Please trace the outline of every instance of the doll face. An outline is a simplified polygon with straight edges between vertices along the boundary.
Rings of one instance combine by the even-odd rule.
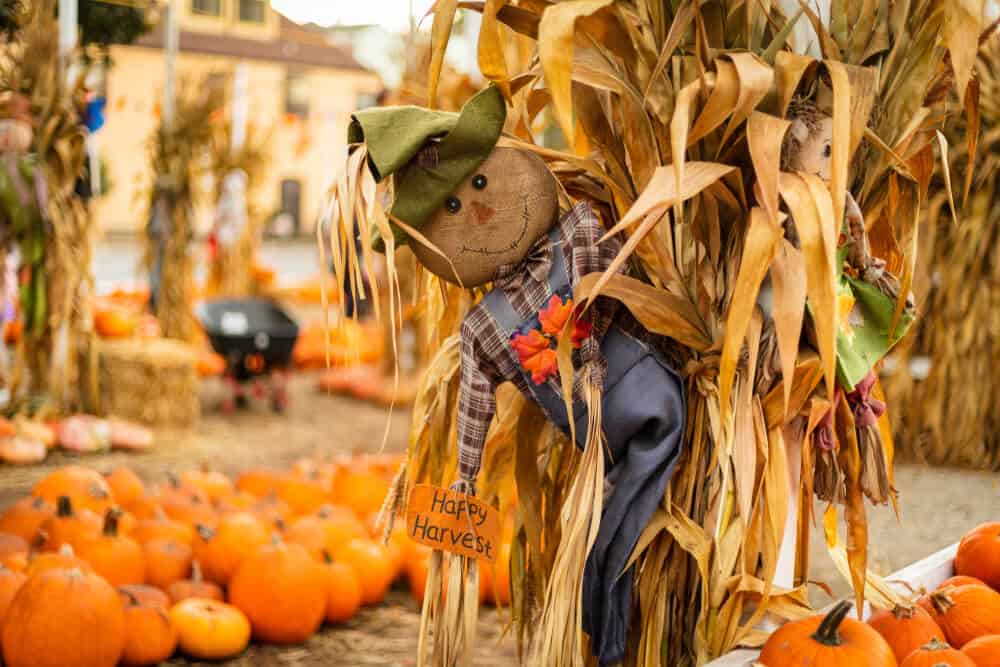
[[[30,124],[21,120],[13,118],[0,119],[0,153],[9,152],[26,152],[30,147],[33,134],[32,128]]]
[[[823,117],[816,120],[811,129],[806,122],[801,119],[795,119],[789,131],[793,135],[798,147],[789,157],[788,167],[794,171],[800,171],[817,175],[825,181],[829,181],[832,150],[832,117]]]
[[[548,231],[556,217],[558,201],[554,179],[542,160],[534,154],[511,148],[496,148],[477,170],[452,193],[443,206],[420,229],[421,233],[451,260],[451,264],[434,251],[412,239],[411,246],[415,255],[426,268],[443,279],[469,287],[479,286],[491,281],[499,265],[521,262],[539,237]]]

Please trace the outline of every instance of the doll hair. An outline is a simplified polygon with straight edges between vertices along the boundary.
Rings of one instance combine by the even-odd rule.
[[[790,103],[787,116],[794,121],[801,121],[805,126],[808,132],[808,138],[813,136],[820,130],[821,120],[829,115],[820,109],[810,97],[796,96]],[[780,164],[783,171],[790,170],[791,158],[801,149],[803,142],[790,127],[782,143]]]

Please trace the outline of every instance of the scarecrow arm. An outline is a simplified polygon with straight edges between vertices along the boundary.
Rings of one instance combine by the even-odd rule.
[[[482,452],[489,428],[496,410],[495,389],[499,382],[497,374],[489,365],[477,334],[477,311],[473,310],[462,325],[461,336],[460,380],[458,426],[458,463],[460,479],[473,487],[481,465]]]

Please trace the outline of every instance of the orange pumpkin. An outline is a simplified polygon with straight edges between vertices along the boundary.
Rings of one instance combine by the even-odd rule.
[[[270,540],[269,531],[254,515],[245,512],[231,514],[222,518],[215,530],[201,526],[197,526],[197,534],[193,547],[194,558],[200,562],[206,579],[221,585],[226,585],[242,562]]]
[[[79,569],[89,572],[93,571],[91,565],[86,561],[76,556],[72,547],[65,543],[57,552],[37,554],[27,565],[26,574],[30,577],[45,571],[56,569]]]
[[[56,514],[43,524],[42,531],[45,537],[42,547],[42,551],[57,551],[64,543],[73,547],[75,551],[79,552],[85,544],[98,538],[103,526],[102,520],[90,510],[84,509],[76,510],[69,496],[60,496],[57,502],[57,509]]]
[[[161,503],[167,516],[192,527],[200,525],[212,528],[218,523],[218,514],[204,495],[197,491],[183,490],[166,492],[161,501]]]
[[[175,582],[182,581],[190,575],[192,564],[192,551],[191,547],[181,542],[169,539],[156,539],[146,542],[143,546],[143,550],[146,567],[146,581],[150,584],[159,588],[165,589]]]
[[[322,560],[324,551],[334,552],[339,546],[349,540],[367,535],[364,526],[352,511],[343,507],[325,505],[314,514],[300,517],[291,522],[284,534],[284,540],[302,545],[318,560]]]
[[[195,541],[195,528],[181,521],[175,520],[167,516],[161,507],[157,507],[152,518],[138,520],[131,536],[141,544],[156,540],[173,540],[190,546]]]
[[[197,370],[199,377],[205,378],[218,376],[222,375],[225,370],[226,364],[225,360],[222,356],[210,351],[203,351],[199,356],[197,362]]]
[[[167,588],[167,592],[174,603],[191,598],[211,599],[221,601],[225,599],[222,589],[219,585],[204,580],[200,564],[196,559],[191,564],[191,578],[177,581],[170,584]]]
[[[281,475],[272,471],[265,469],[252,469],[242,473],[236,478],[235,487],[237,490],[247,492],[259,497],[263,497],[272,494],[277,494],[280,489],[283,480]]]
[[[215,509],[221,516],[237,512],[242,512],[251,511],[258,502],[258,498],[251,494],[239,491],[235,491],[230,495],[218,500],[213,503]]]
[[[95,470],[75,465],[62,467],[39,481],[32,490],[32,495],[39,496],[54,504],[60,496],[68,496],[77,509],[88,509],[101,517],[114,503],[110,487],[102,475]]]
[[[900,663],[901,667],[976,667],[972,659],[963,653],[938,640],[932,640],[931,642],[914,651],[904,660]]]
[[[418,604],[422,605],[425,597],[429,566],[429,561],[432,552],[431,548],[421,544],[417,544],[412,551],[409,559],[404,567],[411,593]]]
[[[868,619],[868,623],[886,640],[898,661],[902,661],[911,653],[934,639],[944,640],[944,632],[923,608],[918,606],[897,606],[891,610],[878,610]]]
[[[1000,590],[1000,522],[989,522],[980,526],[966,534],[960,542],[955,559],[955,570],[957,574],[974,577],[981,580],[993,588]]]
[[[16,535],[24,539],[30,544],[34,544],[44,523],[55,514],[55,507],[43,498],[35,496],[28,496],[18,501],[4,512],[0,517],[0,531]]]
[[[201,470],[191,470],[182,474],[180,480],[182,485],[200,490],[210,501],[214,502],[227,497],[234,492],[233,482],[223,474],[212,470],[205,464]]]
[[[349,507],[361,516],[377,513],[381,508],[389,488],[389,482],[381,475],[376,472],[357,466],[350,466],[340,470],[336,476],[333,487],[333,496],[334,502]]]
[[[355,538],[339,546],[332,554],[334,560],[351,566],[358,575],[362,589],[362,600],[364,605],[374,605],[380,603],[385,597],[394,579],[395,573],[393,561],[385,547],[369,539]]]
[[[232,658],[243,652],[249,643],[251,632],[250,624],[246,616],[238,609],[221,601],[197,598],[190,598],[177,603],[169,612],[171,622],[178,634],[178,644],[181,651],[190,657],[202,660],[223,660]]]
[[[791,667],[848,665],[860,667],[894,667],[897,663],[891,649],[881,635],[868,625],[846,617],[852,607],[850,602],[840,601],[826,617],[817,615],[798,621],[787,623],[771,635],[765,644],[758,660],[764,667]]]
[[[512,544],[508,540],[500,544],[498,552],[498,557],[492,569],[493,599],[496,605],[505,607],[511,605],[510,568],[510,564]]]
[[[9,607],[13,599],[28,578],[25,574],[11,570],[4,566],[0,565],[0,628],[2,628]]]
[[[249,511],[259,518],[265,525],[284,528],[284,524],[288,522],[292,516],[292,511],[290,507],[275,494],[268,494],[260,499],[249,508]]]
[[[80,556],[91,564],[95,571],[113,585],[118,586],[129,584],[142,584],[145,580],[145,560],[142,547],[131,538],[119,534],[118,523],[121,511],[117,509],[111,509],[106,514],[102,533],[100,537],[83,545],[80,550]]]
[[[2,631],[3,658],[7,667],[114,667],[121,657],[125,642],[123,609],[118,594],[113,587],[98,575],[77,569],[53,569],[30,576],[11,602]]]
[[[146,492],[143,482],[133,470],[126,466],[120,466],[104,476],[110,488],[115,502],[119,505],[127,508],[138,502],[145,496]]]
[[[942,582],[935,590],[939,590],[948,586],[955,587],[965,585],[977,585],[986,586],[985,582],[979,579],[970,576],[956,575]]]
[[[329,490],[317,479],[305,478],[293,475],[286,475],[283,480],[278,493],[279,498],[287,504],[295,515],[303,515],[316,512],[319,508],[330,502]]]
[[[971,641],[962,648],[962,652],[972,659],[976,667],[1000,667],[1000,634],[981,637]]]
[[[171,601],[168,595],[160,589],[147,585],[128,584],[116,587],[124,605],[131,600],[137,600],[141,605],[156,607],[166,610],[171,606]]]
[[[243,611],[250,620],[254,637],[262,641],[277,644],[295,644],[303,642],[316,632],[325,617],[328,595],[327,572],[301,545],[276,542],[261,548],[241,565],[230,582],[229,601]]]
[[[124,605],[125,640],[120,664],[130,667],[141,667],[159,664],[172,656],[177,647],[177,633],[170,621],[165,608],[158,605],[147,605],[126,590],[125,592],[126,601]]]
[[[985,586],[972,585],[953,587],[946,587],[922,597],[919,602],[943,630],[949,643],[958,648],[978,637],[1000,633],[1000,594]]]
[[[343,623],[353,617],[360,609],[362,602],[362,594],[360,582],[353,568],[347,564],[334,562],[330,557],[328,553],[324,553],[327,575],[327,600],[325,616],[327,623]]]
[[[135,331],[138,321],[134,315],[117,308],[105,308],[97,310],[94,316],[94,328],[100,337],[113,339],[118,338],[125,338],[131,336]]]

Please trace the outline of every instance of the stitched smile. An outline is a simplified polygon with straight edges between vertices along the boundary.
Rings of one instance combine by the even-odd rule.
[[[527,194],[522,194],[522,208],[521,213],[522,227],[516,239],[506,246],[498,249],[485,247],[475,248],[463,245],[461,249],[462,254],[466,253],[470,253],[489,256],[505,254],[518,248],[525,238],[529,227],[529,198]]]

